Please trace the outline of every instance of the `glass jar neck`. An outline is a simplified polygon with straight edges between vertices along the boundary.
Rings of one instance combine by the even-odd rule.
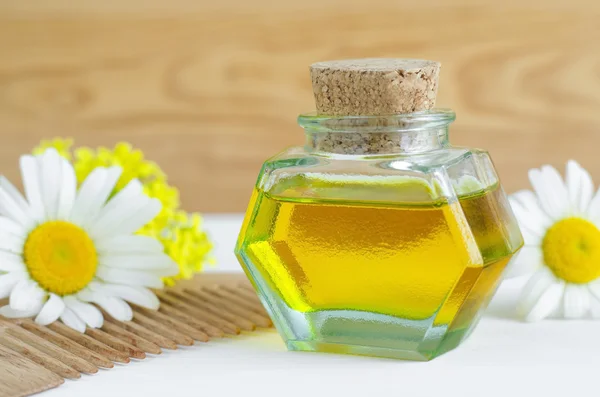
[[[307,151],[314,152],[354,155],[396,154],[416,154],[441,149],[449,146],[448,137],[448,126],[455,118],[455,114],[451,110],[435,109],[430,111],[380,116],[331,116],[312,114],[299,115],[298,122],[305,130]]]

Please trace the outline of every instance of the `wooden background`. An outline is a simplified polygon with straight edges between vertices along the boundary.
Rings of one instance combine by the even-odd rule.
[[[295,121],[297,114],[314,109],[307,65],[327,59],[375,56],[413,57],[439,60],[443,63],[438,106],[455,108],[458,118],[450,133],[453,143],[490,149],[508,191],[527,186],[526,169],[546,163],[561,165],[569,158],[576,158],[600,180],[600,4],[597,0],[578,1],[412,0],[300,0],[168,0],[78,0],[0,0],[0,172],[16,180],[18,157],[44,138],[70,135],[81,145],[110,145],[124,139],[141,148],[167,170],[173,183],[181,189],[184,206],[191,210],[226,212],[244,210],[261,161],[288,145],[303,143],[303,133]]]

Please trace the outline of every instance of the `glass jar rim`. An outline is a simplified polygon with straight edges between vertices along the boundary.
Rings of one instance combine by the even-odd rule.
[[[311,132],[347,132],[352,133],[361,132],[397,132],[427,130],[445,127],[456,119],[455,112],[450,109],[438,108],[429,110],[409,113],[402,113],[386,115],[370,115],[350,116],[318,114],[317,112],[305,113],[298,116],[298,124],[305,129]]]

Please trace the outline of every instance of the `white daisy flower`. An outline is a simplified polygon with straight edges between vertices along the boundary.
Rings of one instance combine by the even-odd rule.
[[[525,190],[517,192],[510,197],[510,202],[523,233],[525,245],[514,262],[512,270],[521,273],[533,273],[523,289],[517,309],[526,321],[534,321],[553,316],[568,318],[600,317],[600,191],[594,193],[593,181],[587,171],[574,161],[568,161],[566,169],[566,181],[563,180],[557,170],[550,166],[544,166],[539,169],[530,170],[529,178],[535,192]]]
[[[111,198],[113,189],[121,173],[121,167],[95,168],[78,190],[73,166],[53,149],[48,149],[40,156],[21,156],[20,165],[26,199],[5,177],[0,177],[0,299],[9,297],[9,304],[0,308],[0,314],[11,318],[36,316],[35,321],[43,326],[60,319],[67,325],[81,332],[85,331],[86,325],[94,328],[103,326],[103,313],[92,302],[118,320],[126,321],[132,319],[132,309],[125,301],[156,310],[160,303],[149,288],[163,288],[162,277],[178,274],[178,267],[163,251],[162,243],[152,238],[133,234],[156,216],[161,208],[161,202],[146,196],[139,181],[134,180]]]

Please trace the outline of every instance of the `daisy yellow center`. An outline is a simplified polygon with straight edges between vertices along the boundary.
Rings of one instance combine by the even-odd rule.
[[[543,239],[542,246],[544,261],[556,276],[568,282],[575,283],[587,283],[600,277],[600,230],[592,223],[584,219],[572,217],[561,220],[549,228]]]
[[[30,275],[44,290],[63,296],[77,292],[84,288],[93,278],[96,272],[97,264],[97,254],[92,241],[86,232],[79,227],[71,223],[63,221],[50,221],[40,225],[31,232],[27,238],[24,248],[24,261]]]

